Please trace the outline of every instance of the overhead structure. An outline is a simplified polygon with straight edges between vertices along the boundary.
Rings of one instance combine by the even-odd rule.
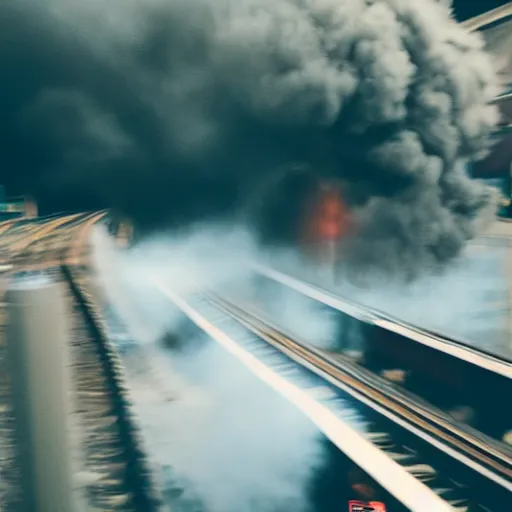
[[[462,25],[472,31],[479,31],[485,41],[487,51],[493,56],[498,70],[500,82],[503,89],[502,93],[495,99],[495,103],[499,105],[502,116],[499,133],[512,133],[512,1],[503,6],[466,21]]]
[[[490,11],[481,14],[463,22],[461,24],[465,27],[472,31],[477,30],[484,29],[497,22],[500,22],[507,18],[512,18],[512,2],[508,2],[508,3]]]
[[[504,209],[501,213],[508,217],[512,214],[512,203],[511,199],[512,187],[512,54],[512,1],[507,4],[465,21],[461,24],[471,31],[478,31],[484,39],[487,51],[493,56],[499,75],[502,92],[494,99],[494,103],[498,106],[501,114],[500,122],[494,136],[498,140],[488,157],[474,165],[472,171],[473,176],[486,179],[495,179],[499,181],[499,187],[505,195]]]

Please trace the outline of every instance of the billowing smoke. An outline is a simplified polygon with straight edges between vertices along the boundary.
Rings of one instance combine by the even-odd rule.
[[[485,148],[487,136],[497,119],[496,110],[486,104],[495,95],[494,72],[478,37],[455,25],[447,5],[431,0],[111,0],[107,2],[72,0],[4,0],[0,8],[0,55],[4,78],[0,87],[2,106],[2,169],[16,169],[54,199],[88,197],[96,203],[112,205],[134,218],[142,226],[178,226],[211,217],[244,217],[257,227],[267,204],[265,193],[278,194],[279,213],[299,201],[285,176],[289,167],[298,164],[308,167],[311,181],[327,178],[342,182],[346,200],[352,208],[359,234],[348,252],[348,261],[373,264],[414,275],[419,268],[436,266],[453,258],[494,209],[489,189],[466,178],[465,163]],[[289,214],[290,222],[282,227],[282,238],[295,228],[296,216]]]

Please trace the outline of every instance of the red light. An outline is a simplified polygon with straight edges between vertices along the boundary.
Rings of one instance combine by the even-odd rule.
[[[386,508],[383,502],[372,501],[366,502],[356,500],[352,500],[348,502],[349,506],[349,512],[386,512]]]

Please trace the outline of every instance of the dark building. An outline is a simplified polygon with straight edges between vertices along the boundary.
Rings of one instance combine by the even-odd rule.
[[[471,19],[463,23],[469,30],[478,30],[482,35],[485,41],[487,50],[493,55],[499,73],[500,81],[503,87],[503,92],[495,100],[501,113],[501,117],[498,129],[494,135],[495,143],[489,155],[484,159],[473,164],[471,172],[474,177],[483,179],[500,188],[506,197],[501,214],[511,217],[512,209],[512,89],[512,2],[504,6]]]

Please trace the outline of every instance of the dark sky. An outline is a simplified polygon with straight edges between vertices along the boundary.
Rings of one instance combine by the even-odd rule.
[[[478,15],[485,12],[509,3],[509,0],[454,0],[453,3],[456,16],[458,20],[462,21]]]
[[[17,157],[10,160],[4,161],[0,170],[0,183],[4,184],[8,195],[16,195],[22,193],[29,193],[33,191],[35,182],[33,178],[31,169],[36,168],[30,162],[31,151],[27,149],[33,141],[16,141],[16,144],[9,140],[9,128],[6,123],[4,127],[0,121],[0,133],[6,146],[4,149],[6,153],[12,152]],[[84,186],[81,191],[81,201],[74,203],[80,199],[74,196],[71,205],[69,200],[65,200],[67,194],[63,193],[61,188],[52,186],[41,195],[41,199],[45,199],[44,212],[54,209],[82,209],[88,206],[92,208],[104,206],[97,201],[95,192]],[[454,8],[456,17],[461,21],[507,3],[505,0],[453,0]],[[9,54],[0,54],[0,62],[8,66],[12,65],[12,59]],[[23,74],[23,80],[16,81],[24,85],[19,87],[19,94],[23,94],[30,85]],[[2,108],[2,119],[9,118],[9,102],[5,101]],[[4,49],[9,45],[0,45],[0,53]],[[31,69],[30,73],[37,74],[37,69]],[[29,169],[29,172],[22,172],[21,168]],[[60,64],[66,66],[64,58]],[[74,67],[72,61],[68,68]],[[24,47],[20,50],[23,57]],[[16,77],[16,65],[13,71]],[[54,70],[57,74],[61,71]],[[22,72],[18,70],[20,77]],[[2,42],[0,34],[0,44]]]

